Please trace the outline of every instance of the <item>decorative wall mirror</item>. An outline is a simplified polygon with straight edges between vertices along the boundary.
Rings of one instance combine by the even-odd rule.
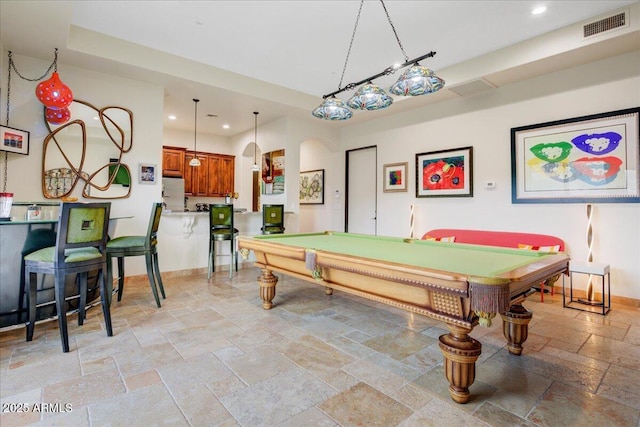
[[[102,199],[111,199],[126,198],[130,196],[132,182],[130,169],[122,160],[124,154],[132,149],[133,115],[130,110],[120,107],[111,106],[99,109],[84,101],[74,100],[69,107],[70,120],[62,124],[52,124],[45,120],[49,133],[44,141],[43,152],[42,189],[45,199],[69,197],[79,181],[83,187],[82,194],[83,198]]]

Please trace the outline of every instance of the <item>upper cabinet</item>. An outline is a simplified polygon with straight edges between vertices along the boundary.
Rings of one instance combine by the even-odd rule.
[[[209,178],[208,173],[208,168],[209,158],[207,154],[202,153],[198,153],[197,157],[200,160],[201,166],[190,166],[189,163],[194,157],[194,152],[190,151],[186,152],[184,164],[185,195],[204,197],[208,196],[207,189],[208,191],[208,182]]]
[[[162,171],[162,177],[172,177],[183,178],[184,176],[185,158],[186,148],[163,146]]]
[[[203,197],[223,197],[229,192],[234,192],[234,180],[235,156],[211,153],[206,153],[198,152],[197,156],[200,161],[201,165],[197,167],[190,166],[189,161],[194,158],[194,151],[187,151],[185,155],[184,165],[185,195]]]

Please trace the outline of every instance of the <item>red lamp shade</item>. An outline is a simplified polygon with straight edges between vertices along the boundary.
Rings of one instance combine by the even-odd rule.
[[[53,72],[51,78],[38,84],[36,88],[36,96],[45,106],[55,108],[66,108],[73,102],[73,95],[71,89],[60,80],[57,72]]]
[[[45,111],[45,117],[48,122],[52,124],[61,124],[67,122],[70,118],[70,112],[68,108],[55,108],[47,107]]]

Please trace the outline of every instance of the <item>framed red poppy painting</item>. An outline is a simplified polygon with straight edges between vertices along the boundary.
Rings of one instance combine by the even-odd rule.
[[[639,139],[640,131],[639,108],[633,108],[520,127],[511,129],[512,184],[512,203],[584,203],[609,202],[640,203],[640,148]]]
[[[454,149],[444,150],[416,154],[416,197],[473,197],[473,146]]]

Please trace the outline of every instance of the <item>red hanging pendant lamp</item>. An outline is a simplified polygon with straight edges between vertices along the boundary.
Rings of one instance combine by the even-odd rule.
[[[70,88],[60,80],[57,72],[54,72],[49,79],[38,84],[36,88],[36,97],[46,106],[52,108],[66,108],[73,102],[73,94]]]

